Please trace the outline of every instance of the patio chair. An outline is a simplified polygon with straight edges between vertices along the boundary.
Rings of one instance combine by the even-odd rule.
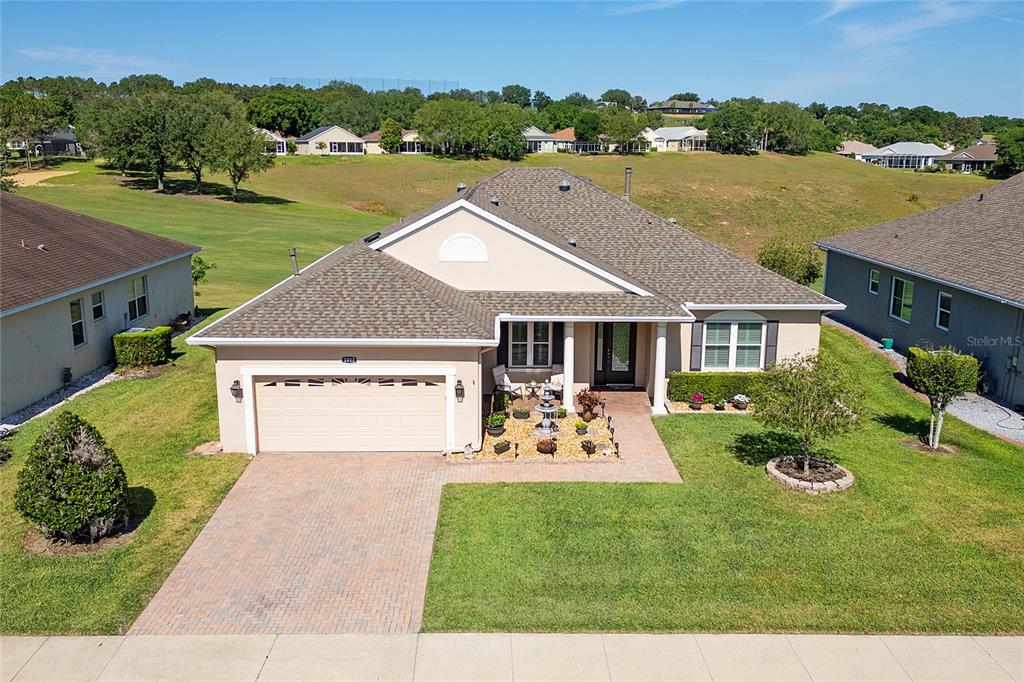
[[[553,375],[548,379],[552,392],[557,396],[559,400],[563,400],[563,394],[564,374],[561,373]]]
[[[495,386],[495,391],[507,394],[511,400],[519,399],[523,398],[522,388],[514,386],[507,374],[505,365],[496,365],[492,370]]]

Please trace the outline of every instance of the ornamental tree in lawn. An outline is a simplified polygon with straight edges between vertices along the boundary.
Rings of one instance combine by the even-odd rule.
[[[74,413],[64,412],[59,414],[33,444],[24,467],[18,473],[18,484],[14,496],[15,506],[25,518],[39,525],[44,534],[52,538],[95,541],[117,530],[128,518],[128,489],[126,475],[114,451],[107,445],[97,429]]]
[[[851,381],[836,362],[827,357],[816,354],[805,354],[784,360],[766,371],[755,389],[754,403],[756,407],[755,418],[767,427],[795,433],[801,440],[804,473],[808,475],[811,453],[815,442],[845,433],[857,423],[862,409],[863,394],[859,386]]]
[[[213,135],[214,147],[212,168],[227,173],[232,184],[232,200],[237,201],[238,185],[252,174],[262,172],[274,165],[274,156],[267,154],[265,137],[254,131],[246,120],[241,118],[232,118],[218,122],[214,127]]]
[[[909,351],[907,361],[907,376],[914,388],[928,397],[931,410],[928,439],[929,448],[935,449],[939,448],[944,415],[950,403],[956,398],[977,387],[979,374],[979,361],[972,356],[959,354],[954,347],[944,347],[936,351],[913,347]]]
[[[399,153],[402,141],[402,126],[398,121],[392,118],[388,118],[381,123],[380,130],[380,145],[383,150],[388,153]]]

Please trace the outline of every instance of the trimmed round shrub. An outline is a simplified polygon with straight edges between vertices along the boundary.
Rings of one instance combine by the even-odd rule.
[[[93,542],[118,530],[127,520],[128,499],[126,475],[119,460],[95,427],[70,411],[59,414],[32,446],[25,464],[19,473],[15,499],[16,508],[26,519],[37,524],[47,537],[77,541]]]

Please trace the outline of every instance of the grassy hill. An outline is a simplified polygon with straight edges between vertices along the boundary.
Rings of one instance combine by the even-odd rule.
[[[189,196],[191,186],[184,174],[174,174],[170,186],[178,195],[154,194],[151,180],[143,174],[126,180],[90,162],[65,162],[60,169],[79,171],[20,191],[23,195],[203,246],[207,259],[217,263],[200,303],[205,306],[236,305],[288,274],[287,247],[297,246],[301,262],[308,263],[334,246],[364,235],[453,191],[457,182],[471,183],[511,164],[499,161],[448,160],[425,157],[370,156],[349,158],[297,157],[281,158],[275,168],[245,184],[246,200],[236,205],[224,199],[227,190],[222,177],[211,176],[210,197]],[[772,154],[744,157],[698,153],[694,154],[654,154],[643,157],[583,157],[561,154],[533,155],[518,165],[566,167],[619,194],[623,189],[623,168],[633,166],[633,201],[750,257],[764,239],[780,234],[807,241],[953,202],[991,183],[980,177],[914,173],[880,168],[827,154],[794,157]]]

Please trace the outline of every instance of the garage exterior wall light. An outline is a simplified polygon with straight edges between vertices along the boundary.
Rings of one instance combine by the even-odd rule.
[[[230,393],[234,398],[237,403],[241,403],[243,399],[243,389],[241,385],[239,380],[236,379],[231,385],[229,389]]]
[[[456,382],[454,389],[455,395],[457,402],[462,403],[465,397],[465,388],[461,379]]]

